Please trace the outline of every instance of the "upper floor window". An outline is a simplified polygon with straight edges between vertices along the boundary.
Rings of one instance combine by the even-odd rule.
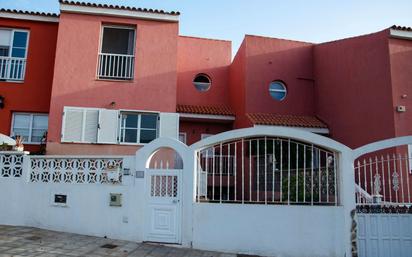
[[[120,138],[120,143],[148,143],[157,138],[158,134],[158,114],[147,114],[128,112],[122,112],[121,115]]]
[[[200,74],[196,75],[193,81],[193,83],[196,89],[201,92],[204,92],[209,90],[211,86],[211,80],[209,76],[205,74]]]
[[[13,113],[12,128],[11,136],[21,136],[25,139],[23,143],[32,144],[39,144],[47,131],[48,127],[48,114],[26,113]]]
[[[102,31],[100,52],[99,55],[99,62],[97,74],[99,79],[129,80],[132,80],[134,76],[134,62],[135,40],[135,29],[129,27],[103,26]]]
[[[274,81],[270,83],[269,88],[269,92],[272,98],[276,100],[280,101],[284,100],[287,94],[287,90],[285,85],[283,82],[279,81]]]
[[[26,62],[28,43],[28,31],[22,30],[10,29],[6,29],[0,28],[0,80],[17,81],[23,81],[25,73],[26,66]]]

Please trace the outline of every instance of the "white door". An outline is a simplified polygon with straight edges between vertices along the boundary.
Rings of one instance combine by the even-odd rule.
[[[180,234],[181,226],[181,210],[182,204],[181,202],[182,170],[178,169],[159,170],[155,169],[147,169],[146,178],[146,196],[147,202],[146,206],[145,231],[145,241],[180,244],[181,242]]]

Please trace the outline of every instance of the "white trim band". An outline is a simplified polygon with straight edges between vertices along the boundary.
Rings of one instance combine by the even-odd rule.
[[[264,127],[281,128],[292,128],[306,131],[318,134],[329,134],[330,132],[328,128],[320,128],[302,127],[286,126],[282,126],[264,125],[254,125],[254,127]]]
[[[395,38],[398,38],[412,40],[412,31],[406,31],[394,29],[390,29],[390,35]]]
[[[60,11],[63,12],[76,13],[96,15],[103,15],[121,17],[135,18],[148,20],[152,20],[174,22],[179,22],[179,15],[174,15],[162,13],[152,13],[141,11],[135,10],[113,9],[112,8],[96,7],[82,6],[67,4],[60,4]]]
[[[57,23],[59,22],[59,18],[57,17],[53,17],[38,15],[25,14],[17,13],[3,12],[5,11],[1,12],[0,13],[0,18],[18,19],[21,20],[30,20],[34,21],[49,22]]]
[[[181,113],[179,113],[180,118],[185,118],[202,119],[220,120],[227,120],[231,121],[235,120],[235,117],[230,115],[215,115],[199,114]]]

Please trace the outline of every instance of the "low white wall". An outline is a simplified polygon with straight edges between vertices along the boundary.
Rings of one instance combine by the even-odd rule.
[[[24,198],[24,193],[26,190],[24,182],[23,184],[22,178],[2,178],[0,175],[0,224],[9,225],[23,225],[24,221],[24,217],[26,210],[25,206],[27,202]]]
[[[311,206],[248,205],[226,204],[195,203],[194,208],[193,248],[201,249],[275,256],[280,257],[314,257],[332,257],[336,256],[343,257],[345,252],[344,243],[344,209],[340,207]]]
[[[132,177],[124,177],[122,185],[86,184],[42,183],[26,183],[23,178],[0,178],[0,220],[0,224],[30,226],[40,228],[89,235],[136,241],[143,241],[144,184],[144,179],[136,179]],[[60,194],[67,194],[67,207],[53,205],[52,198],[55,193]],[[122,193],[122,207],[109,206],[110,193]]]

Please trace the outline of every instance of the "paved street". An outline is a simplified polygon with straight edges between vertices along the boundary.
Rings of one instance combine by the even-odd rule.
[[[236,254],[229,254],[172,247],[168,247],[159,245],[107,239],[103,238],[51,231],[25,227],[6,226],[0,225],[0,257],[35,256],[50,257],[57,256],[61,257],[74,256],[87,256],[91,257],[106,256],[157,257],[236,257]]]

